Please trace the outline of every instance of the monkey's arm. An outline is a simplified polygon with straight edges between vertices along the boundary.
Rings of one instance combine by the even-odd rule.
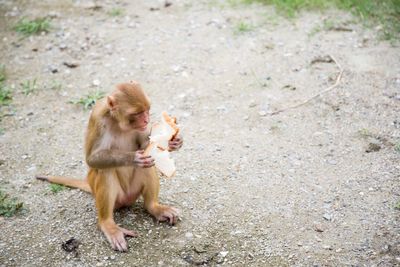
[[[92,153],[87,157],[86,161],[89,166],[93,168],[99,169],[124,166],[132,165],[134,161],[135,157],[135,152],[124,152],[116,150],[108,149],[102,149],[96,151]]]
[[[87,157],[86,161],[88,165],[92,168],[101,169],[117,167],[126,166],[134,166],[146,168],[150,167],[154,165],[154,160],[149,156],[143,155],[143,150],[139,150],[134,152],[128,152],[110,149],[103,149],[93,152]]]

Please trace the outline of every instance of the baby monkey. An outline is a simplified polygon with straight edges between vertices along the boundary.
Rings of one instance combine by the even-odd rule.
[[[149,120],[150,100],[137,82],[133,82],[118,84],[113,92],[108,96],[98,101],[93,109],[89,121],[85,141],[85,149],[86,161],[89,167],[89,171],[85,180],[80,180],[57,176],[36,176],[37,179],[81,189],[91,193],[95,199],[98,216],[98,224],[114,250],[127,251],[128,246],[124,236],[138,236],[135,232],[121,227],[116,224],[113,217],[113,211],[118,208],[130,206],[137,200],[139,196],[143,196],[145,209],[159,221],[166,221],[172,225],[176,223],[178,218],[178,209],[158,203],[159,188],[159,178],[154,165],[154,159],[144,154],[144,149],[148,146],[150,133]],[[178,135],[169,142],[169,150],[174,151],[180,149],[183,143],[182,138]]]

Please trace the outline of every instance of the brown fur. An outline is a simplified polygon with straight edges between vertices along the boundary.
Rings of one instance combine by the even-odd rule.
[[[124,236],[136,236],[135,232],[120,227],[114,222],[113,215],[114,209],[132,205],[141,194],[143,196],[145,208],[159,221],[167,221],[173,225],[177,220],[178,212],[175,208],[158,204],[159,184],[159,179],[151,158],[142,154],[140,150],[145,148],[148,143],[149,129],[143,130],[142,125],[148,124],[148,111],[150,107],[150,101],[138,83],[132,82],[117,85],[116,90],[106,98],[97,102],[91,114],[86,135],[85,149],[86,159],[89,169],[86,180],[80,180],[55,176],[36,176],[39,179],[78,188],[91,193],[95,198],[98,215],[98,222],[101,229],[115,250],[126,251],[128,246]]]

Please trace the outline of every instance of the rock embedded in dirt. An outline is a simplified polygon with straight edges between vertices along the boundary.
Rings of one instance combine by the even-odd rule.
[[[326,212],[323,216],[324,219],[328,221],[332,221],[333,218],[331,214],[327,213]]]
[[[66,251],[67,252],[75,252],[78,248],[80,244],[80,241],[74,238],[72,238],[62,243],[62,249]]]
[[[382,146],[380,141],[376,139],[375,139],[371,141],[370,141],[366,150],[364,151],[368,153],[374,152],[378,152],[377,151],[381,150]]]

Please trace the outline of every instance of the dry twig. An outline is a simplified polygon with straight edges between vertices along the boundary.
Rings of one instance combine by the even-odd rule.
[[[329,56],[335,63],[339,69],[339,73],[334,84],[318,93],[302,102],[276,111],[268,113],[270,115],[275,115],[288,110],[297,108],[304,105],[308,103],[312,100],[324,94],[329,91],[330,91],[339,85],[343,73],[343,69],[341,66],[337,61],[332,55],[329,55]]]

